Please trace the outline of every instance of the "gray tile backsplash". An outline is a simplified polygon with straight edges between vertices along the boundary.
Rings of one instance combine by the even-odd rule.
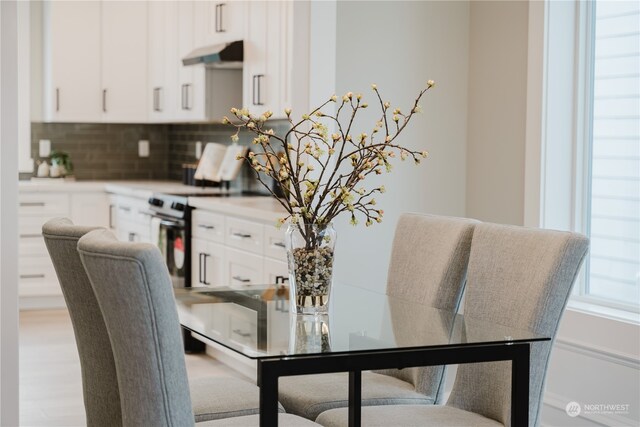
[[[39,159],[39,139],[50,139],[52,149],[68,152],[74,165],[74,174],[78,180],[159,179],[169,179],[169,146],[167,126],[163,125],[129,124],[101,124],[31,123],[32,158]],[[150,148],[150,156],[142,159],[138,155],[138,140],[149,140]]]
[[[39,160],[39,139],[50,139],[52,149],[65,151],[69,153],[74,164],[74,173],[77,180],[116,180],[121,179],[182,180],[182,163],[196,163],[195,152],[196,141],[201,141],[203,145],[208,142],[231,143],[230,137],[235,129],[227,125],[215,124],[100,124],[37,123],[31,124],[32,157]],[[138,140],[150,140],[150,156],[146,158],[138,157]],[[249,145],[253,136],[246,132],[241,132],[239,143]],[[272,125],[278,134],[284,131],[288,123],[275,121]],[[251,171],[243,171],[242,175],[246,180],[251,178]]]

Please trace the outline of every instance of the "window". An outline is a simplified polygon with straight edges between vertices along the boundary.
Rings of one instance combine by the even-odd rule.
[[[590,255],[585,265],[584,278],[576,292],[579,299],[634,311],[640,306],[640,2],[597,1],[585,3],[586,42],[583,53],[585,60],[581,60],[585,94],[581,99],[585,100],[584,120],[578,120],[578,135],[583,135],[583,165],[577,169],[583,171],[578,178],[577,188],[585,188],[575,206],[582,217],[576,221],[591,239]]]

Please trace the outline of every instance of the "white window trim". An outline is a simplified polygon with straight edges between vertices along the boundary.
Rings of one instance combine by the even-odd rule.
[[[590,94],[584,90],[589,84],[590,75],[584,71],[576,76],[576,70],[585,70],[584,61],[591,60],[580,53],[585,51],[584,46],[592,30],[583,24],[588,22],[590,5],[579,1],[569,2],[545,1],[529,3],[529,23],[525,168],[524,226],[569,230],[584,230],[588,213],[585,207],[589,188],[575,178],[589,173],[585,159],[591,153],[578,143],[584,136],[584,121],[590,117],[590,112],[586,107],[578,110],[577,106],[585,105],[584,98]],[[597,316],[640,324],[640,313],[630,310],[622,304],[605,302],[601,299],[582,295],[573,295],[568,302],[568,309]],[[572,56],[556,54],[559,49],[570,49],[576,53]],[[584,277],[578,277],[576,286],[584,282]],[[564,32],[561,37],[552,37],[560,31]]]

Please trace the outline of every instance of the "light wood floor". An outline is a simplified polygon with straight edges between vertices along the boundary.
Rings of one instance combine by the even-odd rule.
[[[20,313],[20,426],[65,426],[72,427],[85,425],[85,418],[79,360],[70,319],[67,310],[25,311]],[[188,373],[190,378],[206,376],[229,376],[242,377],[242,375],[206,355],[186,355]]]

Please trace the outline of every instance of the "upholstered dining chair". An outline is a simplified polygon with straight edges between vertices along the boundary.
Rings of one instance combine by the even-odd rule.
[[[43,227],[43,236],[59,280],[72,322],[80,359],[87,426],[116,426],[122,424],[122,416],[120,396],[112,347],[100,307],[77,250],[78,240],[88,232],[98,228],[92,227],[75,226],[69,219],[59,218],[48,221]],[[259,401],[259,389],[254,385],[236,378],[199,378],[190,382],[191,399],[196,422],[258,413]]]
[[[408,213],[400,216],[396,227],[387,279],[386,293],[396,299],[409,301],[448,311],[456,311],[463,291],[474,225],[479,222],[469,219]],[[438,398],[444,372],[444,366],[362,372],[362,405],[433,404]],[[330,374],[283,377],[279,383],[279,398],[287,411],[314,420],[322,411],[348,406],[348,373]],[[403,331],[396,331],[396,339],[402,340]]]
[[[474,232],[468,269],[464,309],[464,315],[501,325],[513,327],[552,337],[552,341],[531,343],[530,376],[529,426],[538,426],[538,418],[548,360],[553,341],[572,286],[588,248],[588,240],[581,234],[493,224],[478,224]],[[473,427],[510,425],[511,367],[509,362],[488,363],[459,365],[452,391],[445,405],[424,405],[370,406],[362,409],[362,424],[369,426],[403,425]],[[325,426],[347,426],[347,412],[341,408],[321,413],[316,421]]]
[[[78,251],[103,315],[104,322],[110,338],[117,377],[124,426],[183,426],[194,425],[194,416],[181,339],[180,328],[170,279],[158,248],[150,244],[119,242],[111,232],[106,230],[93,230],[78,240]],[[201,422],[198,426],[238,426],[258,425],[258,414]],[[279,424],[283,426],[314,426],[313,422],[288,414],[279,414]],[[213,400],[230,400],[224,396],[234,391],[222,383],[214,396],[209,396]],[[241,405],[243,396],[230,396]],[[228,409],[230,413],[236,410],[230,403]]]

